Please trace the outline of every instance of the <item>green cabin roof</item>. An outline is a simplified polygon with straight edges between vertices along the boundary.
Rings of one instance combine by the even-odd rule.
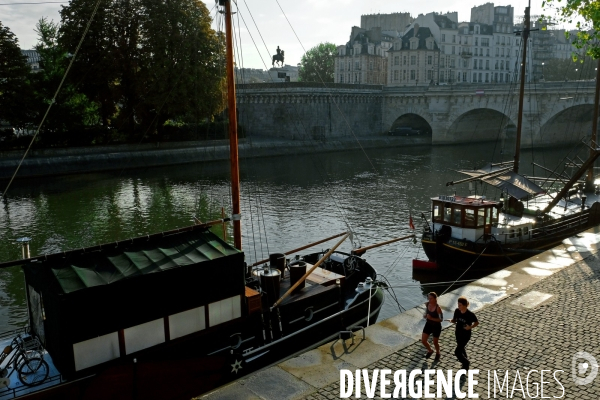
[[[209,231],[197,231],[179,233],[146,241],[136,241],[129,245],[123,245],[111,248],[109,244],[101,250],[72,256],[45,261],[43,267],[50,268],[64,294],[71,293],[83,289],[105,285],[109,285],[123,280],[154,273],[158,273],[186,266],[205,263],[214,260],[240,253],[240,251],[225,242]]]

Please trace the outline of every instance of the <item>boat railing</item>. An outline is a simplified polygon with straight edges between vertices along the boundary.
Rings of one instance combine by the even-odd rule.
[[[12,330],[0,333],[0,341],[3,340],[11,338],[11,339],[16,336],[20,334],[27,333],[29,333],[29,326],[26,326]]]
[[[64,382],[62,375],[59,373],[55,375],[50,376],[45,379],[41,385],[33,387],[24,386],[19,386],[17,387],[0,389],[0,400],[9,399],[13,399],[18,398],[22,396],[31,394],[48,388],[59,384]]]
[[[506,232],[493,234],[497,240],[505,244],[518,242],[510,239],[537,239],[542,237],[559,233],[570,230],[575,227],[579,227],[582,225],[587,225],[589,222],[590,209],[586,209],[577,214],[564,216],[546,223],[541,226],[530,229],[526,233],[518,232],[519,227],[508,227],[510,230]]]

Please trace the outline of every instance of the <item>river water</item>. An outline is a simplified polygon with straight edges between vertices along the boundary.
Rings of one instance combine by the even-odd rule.
[[[409,234],[409,212],[419,232],[422,225],[420,214],[429,210],[429,197],[454,193],[454,187],[446,187],[445,182],[465,177],[452,171],[481,166],[493,158],[495,162],[512,159],[512,154],[501,155],[499,147],[492,143],[465,146],[413,147],[330,153],[310,153],[292,156],[241,160],[243,246],[248,263],[268,257],[269,253],[284,252],[352,228],[354,244],[364,246]],[[31,237],[31,256],[50,253],[115,241],[189,225],[194,215],[204,221],[219,218],[222,206],[230,210],[229,164],[223,161],[188,165],[40,179],[16,179],[0,207],[0,262],[21,258],[21,248],[14,240],[23,236]],[[367,251],[365,257],[389,282],[401,306],[407,309],[425,300],[424,294],[432,290],[443,292],[449,285],[430,283],[457,279],[452,273],[442,275],[429,273],[413,276],[411,259],[425,256],[418,243],[403,241]],[[0,332],[22,326],[27,322],[23,274],[19,266],[0,270]],[[562,154],[562,150],[545,150],[535,161],[554,166]],[[398,306],[389,295],[379,318],[387,318],[400,312]],[[531,153],[523,152],[522,172],[530,172]],[[339,250],[351,251],[351,241],[346,241]],[[335,239],[314,249],[325,249],[336,243]]]

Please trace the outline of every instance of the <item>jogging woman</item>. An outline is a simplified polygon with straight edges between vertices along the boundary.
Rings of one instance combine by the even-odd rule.
[[[439,339],[442,327],[441,323],[443,320],[443,314],[441,309],[437,303],[437,294],[431,291],[428,295],[428,301],[425,305],[426,311],[423,317],[427,320],[422,333],[422,342],[427,350],[426,358],[430,358],[433,353],[432,349],[428,342],[429,335],[433,335],[433,341],[436,352],[435,361],[440,360],[440,354]]]

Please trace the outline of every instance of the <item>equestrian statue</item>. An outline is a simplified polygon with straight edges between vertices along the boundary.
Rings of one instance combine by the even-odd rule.
[[[277,46],[276,53],[277,51],[277,54],[272,56],[272,64],[273,68],[276,62],[280,63],[281,67],[283,67],[284,63],[284,51],[279,48],[279,46]]]

